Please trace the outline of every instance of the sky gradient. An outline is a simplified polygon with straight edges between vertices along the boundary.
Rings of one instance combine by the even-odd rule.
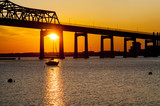
[[[56,11],[56,12],[61,23],[87,25],[91,26],[95,26],[109,28],[115,28],[129,30],[147,32],[160,32],[160,0],[11,0],[15,3],[25,7],[41,9],[50,10]],[[40,30],[35,29],[21,28],[12,27],[0,26],[0,53],[14,53],[21,52],[19,53],[28,52],[39,52],[39,42]],[[64,32],[64,52],[73,52],[74,48],[74,32]],[[89,34],[89,50],[96,51],[100,51],[100,36],[94,35]],[[115,49],[116,51],[123,50],[123,38],[114,37]],[[45,52],[50,52],[54,48],[52,47],[53,41],[49,37],[45,37]],[[84,51],[84,41],[83,37],[79,37],[79,51]],[[105,40],[105,50],[109,50],[110,48],[109,40]],[[139,40],[142,44],[142,48],[144,48],[144,40]],[[129,42],[129,46],[132,44]]]

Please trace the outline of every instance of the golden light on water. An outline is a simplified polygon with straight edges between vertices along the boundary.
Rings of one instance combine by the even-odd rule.
[[[47,36],[51,37],[50,38],[54,40],[59,38],[60,37],[56,34],[53,33]]]
[[[61,73],[59,69],[59,67],[49,67],[45,70],[47,71],[46,84],[46,92],[45,101],[44,99],[45,104],[56,106],[63,106],[65,105],[63,101],[63,89],[62,85],[63,86],[61,77]]]

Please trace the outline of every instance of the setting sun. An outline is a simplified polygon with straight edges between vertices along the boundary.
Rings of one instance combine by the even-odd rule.
[[[50,38],[54,40],[60,38],[55,34],[52,34],[48,35]]]

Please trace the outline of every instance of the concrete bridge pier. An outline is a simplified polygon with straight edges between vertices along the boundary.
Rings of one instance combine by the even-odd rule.
[[[153,57],[157,57],[158,56],[158,53],[157,53],[158,51],[157,51],[157,47],[159,46],[157,44],[158,41],[156,40],[156,38],[153,38],[153,39],[145,39],[145,54],[144,57],[151,57],[152,55]],[[148,43],[153,43],[153,45],[152,48],[150,48],[150,51],[148,47]],[[157,42],[156,42],[157,41]]]
[[[78,43],[77,36],[78,38],[77,33],[76,31],[75,36],[74,49],[74,58],[78,58]]]
[[[157,42],[156,46],[159,47],[159,39],[157,39],[156,44]],[[159,34],[157,31],[157,36],[158,38]]]
[[[132,40],[133,42],[133,53],[132,57],[137,57],[138,56],[137,53],[137,49],[136,38],[132,37],[125,37],[124,40],[124,52],[123,56],[125,59],[128,55],[127,54],[127,41],[128,41]]]
[[[40,34],[40,55],[39,59],[44,59],[44,37],[46,33],[46,32],[41,29]]]
[[[157,46],[158,39],[156,37],[155,33],[153,31],[153,40],[152,38],[153,44],[153,57],[157,57],[158,55],[158,49],[157,51],[158,44]],[[158,37],[158,32],[157,35]]]
[[[89,58],[88,49],[88,38],[87,33],[83,32],[75,32],[75,36],[74,49],[74,58],[79,58],[78,55],[78,37],[80,36],[84,36],[85,38],[85,49],[84,58]]]
[[[145,50],[144,57],[148,57],[148,45],[146,45],[150,42],[152,42],[147,39],[145,39]]]
[[[104,42],[103,44],[104,40],[105,39],[110,39],[111,41],[111,50],[110,57],[113,58],[115,57],[114,52],[114,47],[113,36],[101,36],[101,49],[100,58],[104,58],[105,57],[104,50]]]
[[[152,39],[145,39],[145,53],[144,57],[153,57],[151,56],[156,57],[156,40]],[[151,47],[149,50],[148,43],[153,43],[153,44],[152,48],[153,47],[151,51]]]
[[[153,57],[157,57],[158,55],[157,50],[157,46],[156,43],[157,45],[156,41],[157,41],[155,37],[153,40]]]
[[[145,39],[145,53],[144,57],[149,57],[154,56],[152,57],[157,57],[159,53],[158,49],[159,43],[159,39],[157,39],[159,35],[158,31],[157,33],[157,37],[156,38],[154,31],[153,33],[153,39]],[[146,44],[151,43],[154,45],[152,47],[148,48],[148,45]]]
[[[63,30],[59,30],[58,32],[59,40],[59,57],[60,59],[64,59],[65,58],[64,53],[63,40]]]

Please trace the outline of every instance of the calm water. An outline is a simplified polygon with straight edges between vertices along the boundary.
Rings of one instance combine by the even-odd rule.
[[[29,105],[42,106],[46,105],[61,106],[101,106],[99,105],[105,106],[109,105],[113,106],[118,105],[136,105],[142,106],[146,105],[155,106],[160,105],[160,58],[145,58],[141,57],[137,58],[129,58],[125,59],[121,57],[117,57],[113,59],[108,58],[104,59],[100,59],[97,57],[93,57],[89,59],[78,59],[66,58],[65,60],[61,60],[58,67],[50,67],[45,65],[45,60],[41,61],[37,59],[31,58],[23,58],[19,62],[18,60],[10,61],[0,60],[0,106],[20,106]],[[7,81],[10,77],[16,81],[13,83],[8,83]],[[152,76],[147,74],[152,70]]]

